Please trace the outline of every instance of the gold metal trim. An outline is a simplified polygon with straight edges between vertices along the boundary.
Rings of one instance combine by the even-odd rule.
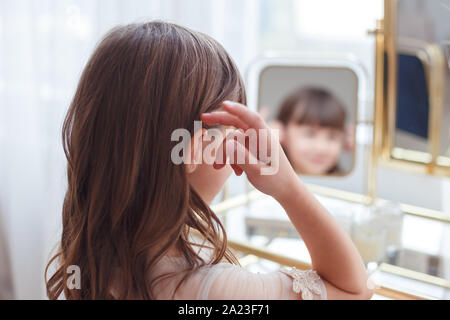
[[[383,125],[376,122],[377,134],[382,133],[382,146],[378,149],[379,155],[379,164],[386,165],[398,169],[417,173],[430,174],[441,176],[450,176],[450,160],[439,154],[440,150],[441,126],[444,83],[444,72],[445,58],[439,46],[435,44],[429,44],[423,45],[418,56],[425,63],[429,95],[430,114],[429,119],[429,149],[428,153],[394,147],[397,99],[397,12],[398,0],[384,0],[384,48],[387,58],[386,86],[376,88],[375,95],[380,94],[378,91],[386,89],[386,98],[383,110],[387,127],[380,130]],[[380,56],[376,55],[376,59],[381,63]],[[416,46],[420,42],[415,41]]]
[[[391,153],[391,157],[398,160],[413,161],[411,162],[426,164],[432,163],[432,156],[430,153],[426,152],[409,149],[400,148],[398,147],[393,147]]]
[[[442,278],[415,271],[401,267],[385,263],[381,263],[378,269],[381,271],[387,272],[393,274],[407,278],[430,284],[448,289],[450,289],[450,281]]]
[[[386,89],[386,105],[384,106],[387,116],[387,122],[386,135],[384,141],[383,154],[390,157],[390,152],[392,148],[396,118],[397,95],[396,86],[397,80],[396,49],[396,40],[395,42],[396,28],[395,18],[397,15],[397,0],[384,0],[384,33],[385,49],[387,60]]]
[[[382,296],[396,300],[439,300],[438,298],[427,295],[421,294],[417,292],[407,292],[403,289],[388,285],[383,285],[379,288],[375,289],[375,293]]]
[[[385,103],[384,98],[384,63],[385,65],[384,56],[384,20],[378,20],[376,28],[374,32],[375,36],[376,59],[375,60],[375,91],[374,108],[373,131],[372,154],[368,165],[367,188],[368,192],[367,192],[371,202],[375,200],[376,196],[377,176],[377,166],[379,155],[381,152],[382,147],[383,127],[384,122],[383,115],[383,107]]]
[[[359,194],[316,185],[307,185],[308,189],[312,192],[320,195],[338,199],[365,205],[371,203],[371,199],[369,197]],[[436,220],[440,222],[450,223],[450,215],[440,211],[430,209],[417,206],[400,203],[400,207],[403,212],[407,214],[416,216],[428,219]],[[377,201],[386,201],[385,199],[377,198]]]
[[[263,259],[266,259],[280,264],[286,266],[293,266],[303,270],[307,269],[311,269],[311,265],[297,259],[291,258],[281,254],[277,253],[265,248],[252,245],[246,242],[229,239],[228,242],[229,247],[237,251],[247,254],[251,254]]]
[[[423,164],[413,161],[400,159],[388,158],[379,158],[379,163],[385,167],[394,169],[402,171],[407,171],[411,173],[429,174],[428,167]],[[440,176],[444,176],[450,177],[450,170],[447,168],[439,165],[435,165],[433,174]],[[438,161],[442,161],[443,158],[438,157]],[[449,161],[444,158],[446,162]]]
[[[310,191],[319,195],[346,201],[359,204],[368,205],[372,203],[372,199],[368,196],[361,194],[341,190],[312,184],[305,184]],[[251,190],[248,194],[236,196],[218,204],[212,206],[212,208],[216,214],[223,214],[227,211],[247,204],[251,201],[253,201],[265,195],[257,190]],[[450,215],[440,211],[422,207],[401,203],[400,202],[400,207],[405,214],[412,215],[445,223],[450,223]],[[377,198],[376,201],[386,201],[385,199]]]
[[[431,141],[430,151],[432,158],[431,164],[434,168],[437,164],[437,158],[440,152],[441,126],[442,124],[441,119],[443,119],[443,107],[444,85],[445,77],[444,70],[445,62],[443,53],[441,49],[438,45],[434,44],[431,46],[427,47],[427,51],[430,56],[431,63],[430,66],[430,85],[429,83],[430,112],[429,137]]]

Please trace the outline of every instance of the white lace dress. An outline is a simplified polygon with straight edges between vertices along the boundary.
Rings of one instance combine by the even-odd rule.
[[[327,296],[326,289],[322,280],[314,270],[300,270],[293,268],[282,269],[279,271],[261,274],[255,274],[241,267],[225,262],[217,264],[204,266],[191,276],[187,278],[176,292],[174,299],[199,300],[220,300],[224,299],[231,300],[292,300],[296,299],[311,300],[325,300]],[[170,272],[177,272],[176,276],[160,281],[153,289],[157,299],[171,299],[176,285],[184,274],[176,271],[181,270],[186,265],[182,257],[165,257],[156,265],[155,275]]]

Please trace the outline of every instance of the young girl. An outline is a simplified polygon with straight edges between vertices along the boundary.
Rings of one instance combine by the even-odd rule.
[[[244,86],[237,67],[220,44],[206,35],[174,24],[157,21],[143,24],[134,24],[113,29],[99,45],[85,68],[65,121],[63,131],[65,152],[68,160],[68,187],[63,208],[63,229],[59,252],[49,261],[46,271],[48,297],[55,300],[62,295],[68,299],[360,299],[370,299],[372,292],[366,285],[367,275],[361,258],[348,236],[307,190],[297,177],[278,144],[269,147],[280,149],[279,170],[275,175],[260,175],[260,168],[268,165],[261,162],[235,165],[198,163],[174,164],[171,158],[171,150],[177,142],[171,141],[171,132],[182,127],[192,134],[185,157],[198,159],[207,144],[194,143],[207,137],[210,126],[262,129],[269,129],[260,116],[244,107],[246,100]],[[227,247],[226,234],[218,218],[208,205],[220,190],[233,169],[239,175],[244,172],[255,187],[273,197],[281,203],[310,250],[313,270],[303,271],[292,269],[266,274],[253,274],[237,265],[236,259]],[[224,139],[223,143],[233,152],[256,158],[244,146],[234,140]],[[67,286],[75,266],[80,270],[79,285]],[[194,121],[202,119],[206,126],[194,132]],[[54,261],[57,269],[48,280],[47,274]]]
[[[291,92],[281,104],[277,118],[278,125],[282,132],[280,142],[284,150],[296,172],[303,174],[319,175],[336,174],[342,173],[338,163],[341,154],[344,150],[346,137],[346,111],[340,101],[332,94],[324,89],[312,87],[301,87]]]

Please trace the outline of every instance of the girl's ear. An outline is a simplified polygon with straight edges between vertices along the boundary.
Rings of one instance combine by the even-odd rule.
[[[203,157],[203,145],[202,143],[204,135],[207,134],[207,129],[203,128],[195,132],[189,143],[185,157],[185,164],[188,175],[192,173],[197,169],[198,165],[202,163]]]
[[[275,129],[278,130],[279,136],[279,140],[280,144],[283,144],[285,141],[285,127],[281,121],[277,120],[273,120],[268,123],[271,129]]]

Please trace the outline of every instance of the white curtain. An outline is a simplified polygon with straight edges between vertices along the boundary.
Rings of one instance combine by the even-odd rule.
[[[9,250],[15,299],[40,299],[45,297],[43,273],[51,250],[58,241],[61,221],[61,206],[66,186],[65,161],[61,141],[61,125],[83,67],[96,44],[104,33],[115,25],[159,19],[178,23],[209,34],[221,42],[236,61],[242,72],[257,51],[256,32],[259,4],[257,0],[244,1],[238,0],[126,0],[0,0],[0,218],[5,234],[0,238]],[[0,265],[3,272],[8,271]]]

